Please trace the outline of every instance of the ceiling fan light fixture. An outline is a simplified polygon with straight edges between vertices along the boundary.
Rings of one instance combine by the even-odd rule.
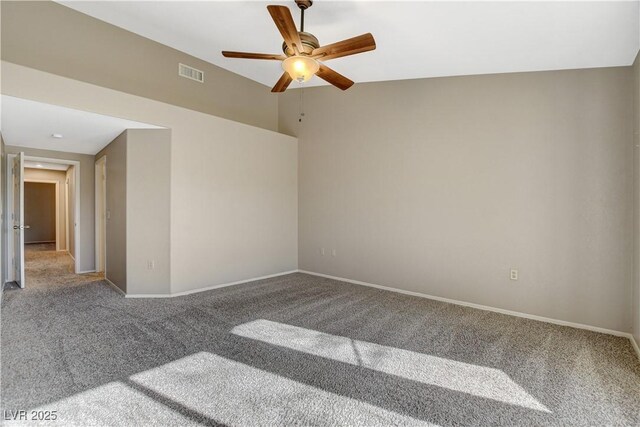
[[[312,58],[300,55],[297,55],[286,58],[282,63],[282,67],[289,75],[292,79],[302,83],[308,81],[319,70],[320,66],[318,62]]]
[[[279,93],[284,92],[293,80],[303,83],[311,79],[314,74],[325,81],[342,90],[350,88],[354,82],[326,66],[326,61],[374,50],[376,46],[373,36],[368,33],[327,45],[321,46],[314,35],[304,31],[304,11],[313,4],[313,0],[295,0],[301,11],[301,22],[299,32],[288,7],[280,5],[268,5],[267,9],[283,39],[282,47],[284,55],[230,51],[222,51],[222,55],[227,58],[242,58],[246,59],[282,61],[283,73],[271,91],[273,93]],[[314,59],[319,58],[321,63]]]

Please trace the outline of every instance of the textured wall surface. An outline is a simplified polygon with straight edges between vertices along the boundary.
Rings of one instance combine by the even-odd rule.
[[[444,78],[356,85],[346,93],[333,88],[311,88],[304,91],[304,120],[299,123],[300,92],[286,92],[280,99],[280,130],[299,137],[299,265],[301,269],[500,308],[622,331],[631,332],[632,232],[633,226],[632,69],[621,68]],[[510,268],[519,269],[519,281],[509,280]]]

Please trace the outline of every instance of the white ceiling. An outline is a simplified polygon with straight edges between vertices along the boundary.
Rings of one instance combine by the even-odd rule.
[[[305,15],[305,29],[317,36],[321,44],[327,44],[371,31],[377,42],[377,51],[329,61],[331,67],[357,82],[364,82],[462,75],[619,66],[631,65],[639,48],[639,6],[637,1],[493,1],[339,1],[317,0]],[[280,53],[282,40],[266,9],[267,4],[290,5],[295,21],[299,21],[299,13],[293,1],[60,1],[65,5],[177,49],[269,86],[273,86],[282,72],[279,62],[222,58],[220,50]],[[312,86],[325,84],[321,79],[315,78],[306,84]]]
[[[39,162],[25,159],[24,164],[24,168],[42,169],[47,170],[66,171],[70,166],[66,164],[48,163],[44,162]]]
[[[126,129],[146,129],[161,128],[157,126],[63,107],[2,95],[1,100],[1,118],[0,127],[4,141],[8,145],[86,154],[96,154],[110,142]],[[53,134],[61,134],[63,138],[57,139],[52,137]]]

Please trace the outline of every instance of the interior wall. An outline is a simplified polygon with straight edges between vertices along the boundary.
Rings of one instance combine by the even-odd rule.
[[[96,160],[106,156],[107,226],[106,277],[127,294],[141,295],[148,294],[170,294],[170,193],[171,161],[170,157],[171,131],[166,129],[156,130],[126,130],[96,155]],[[151,154],[154,160],[148,161]]]
[[[171,184],[171,274],[172,292],[181,292],[289,271],[297,269],[297,194],[297,143],[296,138],[184,111],[173,118],[171,156],[172,165]]]
[[[4,140],[0,131],[0,214],[0,236],[1,240],[0,245],[0,286],[3,286],[7,279],[7,267],[8,269],[7,260],[5,254],[7,254],[7,232],[6,228],[7,216],[6,209],[7,203],[6,199],[7,195],[7,191],[5,191],[6,163],[5,151],[6,151]]]
[[[96,155],[95,160],[106,156],[106,252],[106,263],[105,274],[106,278],[123,291],[127,293],[127,179],[127,132],[125,131]]]
[[[2,94],[159,125],[171,129],[171,207],[170,211],[171,245],[170,269],[172,293],[191,291],[207,287],[290,271],[297,269],[297,213],[298,209],[297,166],[297,139],[288,136],[198,112],[51,74],[2,61]],[[93,181],[94,161],[92,156],[90,167],[81,166],[84,174],[87,169],[91,175],[90,190],[93,197]],[[156,161],[152,151],[147,158],[148,162]],[[93,228],[91,228],[91,253],[93,257]],[[82,182],[83,193],[88,187]],[[94,215],[92,201],[90,214]]]
[[[271,94],[268,88],[258,83],[174,49],[71,9],[52,1],[2,1],[0,5],[2,11],[1,34],[1,58],[6,61],[152,99],[272,130],[277,130],[277,98]],[[177,73],[179,63],[183,63],[205,72],[205,82],[201,83],[179,77]]]
[[[171,210],[171,131],[167,129],[132,129],[126,131],[127,139],[126,183],[127,229],[127,255],[128,293],[139,295],[150,294],[165,294],[170,292],[171,234],[170,214]],[[151,156],[154,161],[148,161]]]
[[[66,171],[61,171],[30,168],[25,168],[25,180],[41,180],[54,181],[58,182],[59,199],[58,208],[58,214],[59,240],[58,244],[59,250],[67,250],[66,233],[66,204],[65,191]],[[25,235],[28,235],[27,231],[25,231]]]
[[[631,67],[476,76],[358,84],[345,93],[331,87],[304,89],[304,120],[299,123],[300,91],[294,90],[280,95],[280,131],[299,137],[299,265],[300,269],[452,299],[625,332],[631,331],[632,232],[632,192],[633,172],[632,133],[633,77]],[[519,280],[510,280],[510,268],[519,269]]]
[[[94,156],[89,155],[49,150],[44,150],[6,145],[6,154],[16,154],[20,152],[24,152],[26,156],[69,160],[80,162],[80,225],[81,229],[80,237],[81,241],[80,268],[81,273],[95,270],[94,204]],[[74,231],[73,226],[70,230],[70,248],[73,256],[78,256],[73,245],[74,239],[72,238]],[[3,67],[2,78],[3,82],[5,81],[6,69]],[[72,217],[70,223],[77,227],[76,220]],[[75,201],[74,193],[70,193],[70,200]],[[75,174],[69,174],[73,185],[73,180]],[[75,212],[75,209],[71,209],[70,213]],[[67,171],[69,172],[74,168],[72,167]],[[4,94],[4,86],[2,89]]]
[[[67,207],[69,228],[68,237],[69,242],[68,249],[69,254],[75,259],[76,255],[76,241],[75,237],[76,231],[76,183],[75,166],[70,166],[67,170],[65,184],[68,185],[68,190]]]
[[[25,182],[24,187],[24,206],[25,224],[29,225],[29,228],[25,230],[25,243],[47,243],[56,242],[56,184],[48,183]]]
[[[639,349],[640,347],[640,52],[636,57],[633,66],[633,74],[634,84],[633,88],[634,114],[633,118],[634,132],[633,142],[634,152],[634,234],[634,260],[633,293],[632,302],[633,324],[633,334]]]

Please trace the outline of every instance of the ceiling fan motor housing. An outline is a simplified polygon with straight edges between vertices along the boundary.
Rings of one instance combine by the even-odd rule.
[[[302,51],[299,53],[310,55],[313,50],[319,48],[320,46],[318,39],[312,34],[307,32],[299,32],[300,37],[302,44]],[[293,56],[296,54],[288,47],[286,42],[283,42],[282,49],[286,56]]]
[[[300,9],[304,10],[312,6],[313,2],[312,0],[295,0],[296,3]]]

